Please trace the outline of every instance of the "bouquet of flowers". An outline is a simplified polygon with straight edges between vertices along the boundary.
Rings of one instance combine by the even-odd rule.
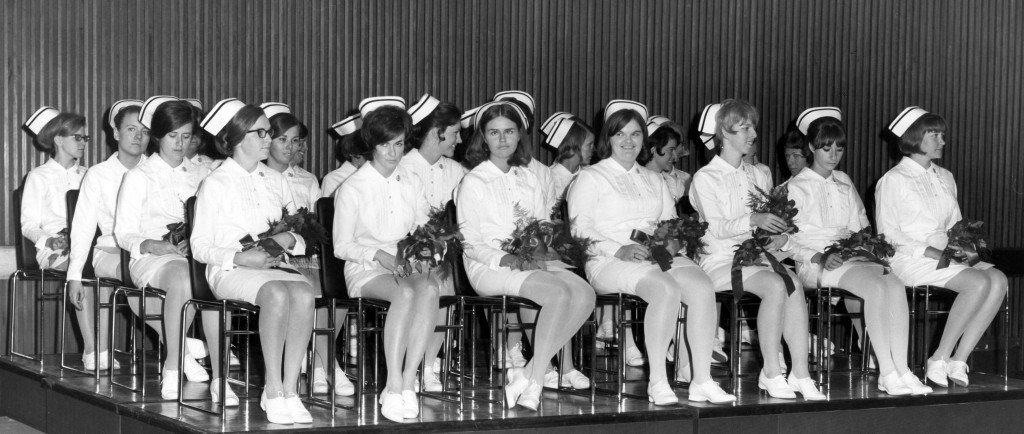
[[[590,258],[589,250],[595,242],[590,238],[574,236],[571,231],[571,227],[574,223],[574,220],[566,221],[559,220],[552,223],[553,231],[551,246],[559,255],[562,261],[578,269],[582,269]]]
[[[513,255],[525,263],[533,262],[536,254],[542,257],[548,254],[548,248],[554,232],[554,227],[552,223],[539,220],[530,216],[528,211],[516,203],[514,207],[514,215],[516,219],[516,227],[510,237],[500,242],[500,249]]]
[[[268,222],[269,226],[268,230],[258,235],[258,239],[254,240],[248,235],[239,240],[244,250],[248,250],[257,246],[261,247],[272,256],[281,256],[285,250],[275,241],[271,237],[284,232],[294,232],[304,239],[307,245],[307,254],[311,253],[315,245],[321,242],[330,242],[325,229],[318,221],[315,214],[303,207],[298,209],[294,214],[288,212],[287,208],[282,208],[282,217],[278,220]]]
[[[69,255],[71,247],[70,243],[69,228],[63,228],[56,234],[59,239],[58,246],[61,251],[60,256]]]
[[[677,238],[681,244],[683,253],[687,257],[695,261],[702,255],[707,253],[705,249],[707,245],[702,238],[706,233],[708,226],[708,222],[702,222],[694,215],[677,218]]]
[[[668,271],[671,267],[673,255],[681,249],[681,243],[679,235],[680,223],[678,218],[658,222],[655,227],[653,234],[649,235],[646,233],[635,229],[631,234],[630,239],[650,249],[651,261],[657,263],[662,271]]]
[[[883,274],[887,274],[892,270],[887,259],[895,254],[895,247],[888,242],[882,234],[873,235],[870,225],[857,232],[852,232],[847,238],[837,241],[823,251],[822,263],[831,255],[837,255],[845,261],[854,258],[859,258],[884,266]]]
[[[795,223],[795,216],[799,213],[794,200],[788,199],[788,187],[784,184],[774,188],[767,192],[760,188],[755,186],[756,192],[751,192],[749,196],[748,205],[751,209],[753,213],[768,213],[773,214],[783,219],[787,223],[788,229],[782,233],[793,233],[798,232],[798,228]],[[754,232],[755,237],[772,234],[758,227]]]
[[[769,265],[775,273],[779,275],[786,287],[788,295],[795,291],[795,285],[787,271],[775,257],[766,251],[765,247],[772,241],[768,235],[755,236],[736,246],[731,272],[731,285],[735,299],[739,300],[744,292],[743,286],[742,269],[747,266],[764,266],[762,258],[767,260]]]
[[[405,276],[414,273],[430,272],[434,269],[441,280],[447,279],[452,270],[452,257],[462,254],[464,247],[463,243],[464,239],[457,225],[449,221],[444,208],[432,208],[427,222],[417,228],[398,243],[396,258],[396,274]]]
[[[947,231],[948,242],[938,262],[937,269],[942,269],[948,267],[950,260],[954,259],[972,266],[983,260],[988,260],[989,247],[982,230],[985,222],[963,218]]]

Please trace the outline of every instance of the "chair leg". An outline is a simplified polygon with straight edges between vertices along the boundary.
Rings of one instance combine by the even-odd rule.
[[[739,391],[740,360],[741,355],[740,342],[741,326],[739,318],[739,307],[738,302],[733,296],[730,300],[730,358],[729,362],[733,394]]]

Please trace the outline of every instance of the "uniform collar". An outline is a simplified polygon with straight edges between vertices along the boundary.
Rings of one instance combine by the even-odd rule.
[[[256,177],[263,177],[267,176],[267,172],[272,170],[261,162],[258,162],[255,168],[251,173],[242,168],[238,162],[231,157],[227,157],[221,165],[220,167],[229,172],[232,172],[237,175]]]
[[[925,168],[916,162],[912,159],[906,156],[904,156],[901,160],[898,165],[910,171],[914,174],[920,174],[928,172],[936,172],[937,164],[933,161],[928,169]]]
[[[716,154],[708,165],[717,170],[729,173],[737,172],[741,171],[745,171],[754,168],[749,166],[746,162],[741,161],[740,166],[734,167],[729,163]]]
[[[600,165],[613,173],[617,175],[620,174],[632,173],[637,174],[640,172],[640,164],[635,161],[633,165],[628,171],[623,166],[610,157],[604,159],[597,163],[597,165]]]
[[[52,158],[50,158],[44,165],[50,169],[56,171],[60,173],[73,174],[80,173],[80,166],[77,160],[75,162],[71,167],[65,169],[62,165]]]

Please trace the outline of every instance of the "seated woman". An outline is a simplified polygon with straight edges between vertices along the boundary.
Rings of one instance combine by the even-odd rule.
[[[335,146],[335,158],[341,164],[338,168],[324,176],[321,191],[322,197],[335,197],[337,191],[341,184],[367,162],[372,151],[363,141],[360,134],[355,134],[362,122],[360,115],[356,114],[334,124],[332,128],[339,137]]]
[[[333,241],[336,257],[346,261],[344,273],[349,296],[386,300],[390,303],[384,327],[384,351],[387,368],[386,388],[380,394],[381,416],[397,422],[418,417],[420,404],[414,389],[417,372],[428,342],[436,326],[439,291],[437,279],[429,273],[405,274],[396,268],[397,244],[410,232],[427,221],[428,206],[419,178],[410,174],[400,166],[411,121],[402,99],[397,97],[377,97],[364,100],[359,104],[364,123],[358,132],[373,151],[369,161],[343,183],[335,196],[335,217],[333,225]]]
[[[966,361],[999,310],[1007,291],[1008,283],[1005,274],[995,268],[969,265],[958,260],[952,260],[947,268],[938,269],[937,264],[945,249],[951,248],[960,252],[963,246],[949,246],[947,231],[963,218],[957,199],[957,184],[951,172],[933,162],[942,158],[945,143],[946,121],[940,116],[917,107],[908,107],[890,124],[889,129],[898,139],[898,147],[905,157],[879,180],[875,192],[878,231],[886,236],[898,249],[892,261],[893,271],[903,283],[914,286],[931,285],[946,288],[958,293],[952,306],[938,346],[926,363],[927,379],[940,386],[947,387],[947,379],[962,387],[969,385]]]
[[[682,144],[682,136],[672,127],[672,121],[663,116],[652,116],[646,124],[649,135],[648,140],[644,143],[645,153],[645,159],[637,161],[649,170],[661,176],[665,181],[674,203],[679,201],[686,193],[690,178],[688,174],[676,170],[675,165],[678,159],[679,150]]]
[[[759,188],[766,191],[771,188],[769,176],[745,162],[743,156],[751,153],[756,139],[757,111],[749,102],[729,99],[723,101],[714,117],[702,116],[703,122],[709,124],[701,131],[714,130],[713,140],[720,153],[696,173],[691,184],[690,201],[708,227],[704,239],[708,254],[701,257],[700,265],[712,280],[715,291],[731,291],[733,258],[736,246],[751,238],[753,228],[760,228],[772,233],[782,233],[789,229],[785,220],[771,213],[753,213],[748,203],[750,193]],[[758,387],[776,398],[795,398],[795,391],[799,392],[808,400],[826,400],[808,373],[808,313],[803,291],[796,276],[790,275],[796,290],[788,295],[784,278],[767,266],[752,265],[741,268],[743,289],[761,298],[757,319],[759,339],[764,365],[759,376]],[[789,346],[793,367],[787,381],[780,363],[782,337]],[[770,251],[778,250],[788,242],[788,235],[771,235],[771,242],[765,247]]]
[[[793,252],[799,278],[805,287],[834,287],[846,290],[865,301],[864,317],[878,363],[880,373],[878,388],[891,395],[926,394],[932,392],[910,370],[907,363],[909,325],[907,300],[903,283],[892,273],[887,274],[881,265],[856,258],[845,260],[838,254],[824,255],[826,248],[869,225],[865,209],[854,185],[846,174],[835,169],[842,159],[848,147],[845,127],[838,109],[831,107],[819,107],[806,110],[797,118],[796,125],[803,138],[804,148],[812,155],[813,165],[800,171],[788,181],[789,198],[795,201],[799,214],[800,230],[791,235],[790,247]]]
[[[580,119],[568,113],[563,113],[564,117],[558,118],[559,114],[552,115],[545,123],[545,127],[550,124],[550,128],[541,127],[545,135],[545,143],[557,151],[557,156],[550,166],[555,199],[557,203],[564,199],[568,187],[573,177],[583,168],[590,165],[593,153],[595,138],[593,130]]]
[[[177,339],[167,339],[168,335],[177,338],[182,323],[191,323],[192,317],[182,318],[182,306],[192,297],[188,266],[184,254],[188,244],[183,240],[164,241],[169,225],[184,222],[184,202],[196,193],[201,182],[209,173],[208,169],[185,158],[185,149],[191,141],[196,122],[192,105],[172,97],[152,97],[145,103],[138,117],[141,126],[148,129],[158,146],[158,152],[140,163],[124,175],[118,191],[113,235],[119,247],[132,253],[129,268],[133,283],[138,287],[150,286],[163,290],[166,294],[162,304],[163,324],[152,324],[166,345],[166,358],[162,370],[161,395],[164,399],[176,399],[178,395],[178,350]],[[204,369],[187,353],[184,359],[185,370],[191,381],[205,381],[209,379]],[[147,300],[149,312],[159,311],[162,307],[153,300]],[[228,393],[227,403],[237,405],[237,398]],[[214,325],[209,331],[217,330]]]
[[[694,262],[682,256],[673,257],[671,269],[665,271],[649,260],[651,252],[648,248],[631,240],[633,231],[652,231],[652,223],[676,217],[675,207],[664,180],[656,173],[642,167],[636,160],[644,153],[644,144],[648,139],[646,127],[647,108],[638,102],[614,100],[607,104],[596,150],[600,161],[580,172],[568,193],[569,217],[575,219],[573,230],[576,235],[594,240],[596,252],[586,266],[586,273],[595,290],[602,294],[626,293],[638,296],[648,303],[644,321],[646,346],[651,364],[647,391],[650,401],[658,405],[677,404],[678,399],[670,386],[665,363],[667,349],[675,331],[682,303],[687,306],[687,336],[692,352],[692,364],[679,360],[679,366],[692,365],[692,379],[689,390],[689,401],[734,402],[735,396],[726,393],[711,379],[710,370],[713,337],[715,332],[714,297],[710,280]]]
[[[548,220],[550,211],[536,175],[525,167],[527,160],[519,139],[529,127],[525,115],[517,105],[506,101],[499,101],[482,106],[474,117],[476,131],[467,149],[466,162],[472,169],[463,180],[458,192],[457,207],[458,220],[468,246],[464,254],[467,273],[472,285],[479,294],[492,296],[505,295],[524,297],[541,306],[534,331],[533,357],[523,369],[514,368],[505,391],[509,406],[520,405],[534,411],[538,408],[549,362],[556,352],[569,341],[593,310],[595,297],[592,288],[572,272],[559,268],[548,269],[544,261],[556,257],[550,256],[527,262],[500,249],[501,240],[508,238],[515,229],[517,210],[539,220]]]
[[[218,102],[200,125],[216,138],[218,147],[229,156],[203,183],[197,195],[196,212],[190,247],[196,260],[207,264],[206,277],[216,297],[254,303],[260,307],[259,330],[265,370],[265,385],[260,404],[272,424],[311,423],[313,419],[296,393],[301,362],[310,338],[315,295],[308,279],[285,262],[283,255],[274,256],[261,246],[246,247],[242,245],[270,228],[269,222],[279,219],[283,208],[295,213],[294,199],[285,177],[261,163],[268,155],[271,142],[271,126],[261,109],[232,98]],[[305,240],[291,232],[281,232],[269,238],[289,254],[305,254]]]

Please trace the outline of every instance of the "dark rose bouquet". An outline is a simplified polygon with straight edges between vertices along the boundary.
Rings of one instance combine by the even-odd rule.
[[[69,229],[67,228],[62,228],[56,235],[57,240],[55,247],[61,251],[60,256],[69,255],[71,246],[70,242]]]
[[[554,231],[553,224],[530,216],[528,211],[516,204],[514,208],[514,215],[516,219],[516,227],[510,237],[500,242],[500,249],[515,256],[524,263],[530,263],[535,261],[535,256],[542,258],[548,255],[548,250]]]
[[[275,221],[268,221],[269,229],[259,235],[255,241],[248,235],[239,240],[245,251],[260,245],[270,256],[281,256],[285,250],[275,241],[271,237],[284,232],[293,232],[304,239],[307,245],[307,254],[311,253],[317,244],[330,241],[324,228],[318,221],[316,215],[304,207],[299,209],[294,213],[289,213],[287,208],[282,208],[282,217]]]
[[[787,223],[788,229],[782,233],[793,233],[798,232],[798,228],[795,223],[795,216],[799,213],[794,200],[788,199],[788,187],[784,184],[774,188],[767,192],[760,188],[755,186],[756,192],[751,192],[749,195],[748,205],[751,209],[753,213],[768,213],[773,214],[783,219]],[[766,235],[777,235],[757,227],[754,231],[755,237]]]
[[[701,222],[695,214],[677,218],[677,238],[681,244],[683,254],[690,259],[695,261],[702,255],[707,253],[705,249],[707,245],[702,238],[706,233],[708,226],[708,222]]]
[[[630,239],[650,249],[651,261],[658,264],[662,271],[668,271],[671,267],[675,253],[679,251],[682,246],[679,237],[679,218],[659,221],[651,235],[639,230],[633,230]]]
[[[895,247],[886,240],[883,234],[873,235],[870,225],[856,232],[852,232],[847,238],[837,241],[823,251],[822,264],[831,255],[838,255],[844,261],[854,258],[859,258],[884,266],[884,274],[888,274],[892,270],[887,259],[895,254]]]
[[[983,260],[987,261],[989,250],[988,243],[982,230],[985,222],[963,218],[947,231],[948,242],[938,262],[937,269],[942,269],[948,267],[951,260],[956,260],[970,266],[974,265]]]
[[[571,227],[574,223],[574,219],[569,221],[564,221],[560,220],[552,222],[553,232],[551,246],[560,257],[563,262],[578,269],[583,269],[591,256],[589,251],[594,242],[592,239],[583,237],[574,236],[571,231]]]
[[[418,227],[398,243],[396,258],[396,275],[404,276],[414,273],[435,272],[441,280],[447,279],[451,274],[452,260],[456,255],[461,255],[464,248],[464,239],[457,225],[449,221],[444,208],[432,208],[426,223]]]

